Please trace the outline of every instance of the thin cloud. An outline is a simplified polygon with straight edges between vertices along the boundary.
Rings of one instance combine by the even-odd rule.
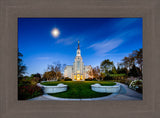
[[[97,55],[106,56],[107,54],[107,52],[109,52],[118,47],[124,42],[129,40],[133,38],[130,37],[140,34],[138,33],[142,32],[136,29],[132,29],[130,30],[126,30],[122,32],[120,31],[115,32],[114,35],[112,33],[111,35],[106,38],[108,39],[102,40],[101,41],[90,45],[88,48],[91,48],[95,50]]]
[[[101,55],[103,55],[112,50],[116,48],[120,45],[122,44],[123,40],[119,39],[116,40],[114,39],[110,40],[105,40],[101,42],[93,44],[87,48],[93,48],[96,52],[96,54]]]
[[[56,42],[57,44],[62,43],[66,45],[69,45],[73,43],[74,42],[73,38],[61,38],[63,39],[58,39]]]
[[[70,45],[74,43],[74,42],[78,40],[81,35],[72,35],[74,36],[65,37],[67,38],[58,39],[56,42],[56,44],[61,44],[59,43],[66,45]]]

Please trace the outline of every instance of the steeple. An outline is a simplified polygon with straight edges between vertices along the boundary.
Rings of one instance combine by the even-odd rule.
[[[78,42],[78,49],[80,49],[79,44],[79,39]]]
[[[81,53],[79,43],[79,39],[78,42],[77,55],[75,56],[81,56]]]

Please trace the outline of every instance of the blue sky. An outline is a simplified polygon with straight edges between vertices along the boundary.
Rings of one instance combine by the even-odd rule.
[[[27,71],[28,75],[35,73],[39,73],[43,74],[46,70],[49,64],[59,63],[63,64],[72,65],[74,61],[76,55],[76,51],[78,43],[78,39],[80,42],[80,46],[82,58],[85,65],[90,65],[94,67],[99,66],[101,62],[105,59],[109,59],[114,62],[115,66],[126,56],[134,50],[138,50],[138,49],[142,48],[143,43],[142,39],[143,34],[142,23],[142,18],[18,18],[18,46],[19,50],[23,55],[23,62],[27,67]],[[51,32],[55,27],[60,31],[60,35],[57,37],[52,36]]]

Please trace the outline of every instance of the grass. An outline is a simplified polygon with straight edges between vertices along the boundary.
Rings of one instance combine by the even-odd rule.
[[[56,97],[67,98],[80,98],[78,99],[85,98],[93,98],[105,96],[112,94],[110,93],[101,93],[95,92],[91,90],[91,85],[97,83],[101,84],[102,85],[112,86],[116,84],[116,83],[109,81],[58,81],[54,82],[48,82],[40,83],[47,86],[54,86],[60,83],[62,83],[68,85],[68,88],[66,92],[56,93],[48,94]]]

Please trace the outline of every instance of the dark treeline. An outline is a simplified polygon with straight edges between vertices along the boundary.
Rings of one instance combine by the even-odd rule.
[[[120,77],[139,77],[137,78],[142,79],[142,75],[143,69],[142,71],[143,63],[143,58],[142,49],[139,49],[134,51],[126,57],[123,58],[121,63],[118,64],[117,68],[115,67],[114,62],[108,59],[105,59],[105,60],[101,62],[100,67],[98,66],[95,67],[90,71],[88,73],[90,76],[91,77],[87,79],[92,79],[101,80],[108,79],[112,79]]]

